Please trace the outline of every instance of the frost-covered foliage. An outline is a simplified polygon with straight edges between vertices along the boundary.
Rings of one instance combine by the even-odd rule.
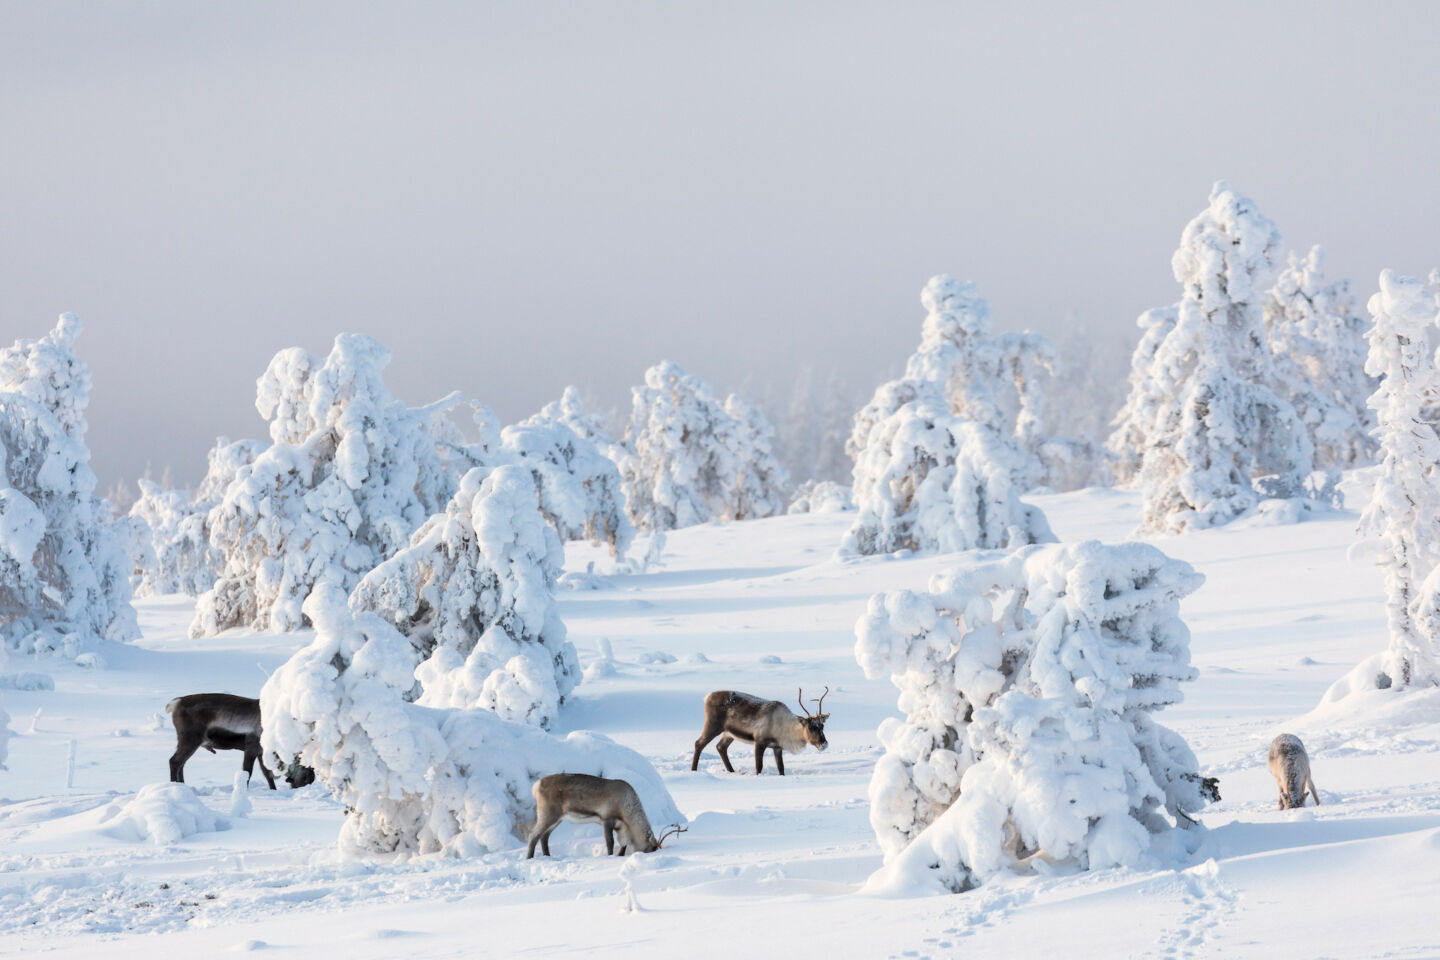
[[[1440,370],[1437,366],[1437,301],[1420,280],[1397,276],[1388,269],[1380,275],[1380,290],[1368,302],[1373,321],[1366,372],[1381,383],[1368,402],[1378,417],[1381,463],[1376,474],[1371,503],[1362,515],[1361,528],[1385,571],[1390,644],[1378,663],[1369,661],[1358,668],[1367,675],[1351,680],[1352,688],[1407,688],[1440,684],[1440,479],[1440,438],[1422,410],[1426,397],[1440,390]]]
[[[874,424],[871,435],[855,467],[854,499],[860,514],[840,545],[840,553],[870,555],[905,549],[918,552],[950,552],[981,548],[1013,547],[1054,540],[1042,511],[1020,501],[1015,477],[1018,449],[993,429],[950,413],[935,383],[924,380],[919,396]]]
[[[83,325],[77,316],[65,314],[51,333],[38,340],[20,340],[0,352],[0,644],[23,653],[61,652],[70,657],[102,641],[126,641],[140,636],[130,596],[135,527],[129,520],[111,521],[109,506],[94,495],[96,483],[84,437],[91,382],[89,371],[74,349]]]
[[[1112,546],[1092,542],[1032,547],[997,558],[990,556],[934,577],[929,593],[901,591],[875,595],[857,626],[856,657],[869,678],[889,677],[900,690],[899,706],[906,719],[886,719],[878,731],[885,750],[870,781],[871,819],[887,863],[871,880],[870,890],[892,893],[962,891],[1033,858],[1081,870],[1138,863],[1156,837],[1184,824],[1206,802],[1195,756],[1182,738],[1154,721],[1152,713],[1181,700],[1180,683],[1196,676],[1189,664],[1188,631],[1178,615],[1179,602],[1203,580],[1188,566],[1143,543]]]
[[[568,420],[553,419],[543,413],[502,431],[502,447],[531,471],[537,485],[541,510],[562,541],[583,540],[608,546],[613,557],[624,556],[636,533],[627,515],[620,471],[613,460],[601,449],[601,434],[582,435],[571,423],[589,429],[582,417],[570,416]]]
[[[391,355],[383,345],[366,335],[341,334],[324,360],[296,347],[278,353],[257,383],[256,409],[270,422],[271,445],[238,471],[209,515],[210,544],[225,555],[224,567],[212,588],[199,599],[191,636],[209,636],[232,626],[247,625],[258,630],[290,631],[302,626],[302,600],[317,583],[326,582],[348,589],[379,562],[408,544],[411,533],[442,507],[455,485],[439,455],[429,418],[393,399],[381,377]]]
[[[854,412],[862,401],[834,370],[820,383],[813,368],[807,365],[800,368],[791,382],[789,396],[767,403],[767,408],[778,412],[775,419],[776,453],[790,477],[849,484],[852,462],[845,449]]]
[[[575,732],[562,739],[525,724],[512,723],[486,710],[438,709],[407,702],[414,661],[411,642],[374,614],[352,614],[340,590],[323,583],[307,599],[304,612],[316,627],[316,639],[273,674],[261,692],[263,745],[267,753],[308,764],[348,811],[339,844],[346,853],[362,855],[407,855],[431,853],[465,856],[513,848],[535,818],[530,786],[537,778],[556,772],[582,773],[626,780],[635,788],[653,825],[685,822],[656,771],[641,755],[592,732]]]
[[[826,513],[842,512],[854,509],[850,487],[831,481],[821,481],[807,480],[797,489],[795,497],[787,509],[787,514]]]
[[[1347,469],[1372,463],[1376,455],[1375,417],[1365,403],[1378,384],[1366,372],[1366,320],[1354,315],[1354,302],[1348,280],[1325,283],[1323,249],[1317,244],[1304,259],[1292,253],[1264,302],[1264,323],[1280,389],[1304,423],[1313,446],[1316,466]]]
[[[1130,359],[1129,391],[1124,404],[1112,422],[1113,429],[1105,444],[1112,457],[1112,469],[1119,484],[1128,485],[1138,479],[1147,442],[1158,414],[1166,399],[1163,389],[1169,385],[1151,376],[1156,355],[1161,345],[1175,328],[1179,314],[1178,305],[1145,311],[1136,321],[1142,333]]]
[[[768,517],[785,513],[791,486],[788,474],[776,457],[773,448],[774,430],[762,411],[733,392],[725,399],[724,410],[741,426],[737,433],[739,472],[735,480],[728,517],[737,520]]]
[[[130,516],[143,520],[148,528],[148,562],[136,566],[141,575],[135,589],[138,596],[181,593],[195,597],[212,588],[225,562],[224,554],[210,544],[209,515],[241,467],[251,464],[264,446],[257,441],[245,440],[232,443],[222,436],[209,453],[207,472],[193,501],[184,491],[169,489],[144,478],[138,481],[142,495],[130,507]]]
[[[564,558],[560,542],[538,509],[534,482],[524,467],[506,464],[487,474],[479,469],[470,472],[444,511],[431,518],[413,535],[410,545],[370,571],[355,589],[350,602],[355,611],[375,613],[408,637],[413,650],[414,681],[419,680],[418,703],[436,707],[484,708],[511,720],[546,726],[581,678],[577,656],[558,614],[553,593]]]
[[[629,516],[636,527],[648,531],[675,529],[713,520],[747,519],[782,512],[785,506],[784,489],[788,482],[784,470],[768,451],[769,432],[757,410],[754,420],[742,420],[728,412],[705,382],[667,361],[647,369],[644,385],[632,388],[632,412],[624,443],[628,451],[621,467]]]
[[[1184,292],[1172,320],[1162,311],[1140,318],[1146,331],[1135,357],[1131,394],[1109,445],[1123,463],[1133,463],[1130,444],[1141,445],[1140,483],[1145,495],[1142,530],[1175,532],[1221,525],[1252,509],[1263,496],[1282,499],[1303,497],[1312,469],[1312,449],[1308,433],[1289,401],[1272,388],[1277,382],[1262,322],[1262,304],[1274,274],[1282,242],[1277,229],[1223,180],[1214,186],[1207,207],[1186,226],[1171,267]]]
[[[942,275],[931,279],[920,296],[927,311],[920,347],[907,361],[905,376],[880,386],[868,404],[856,415],[847,449],[854,458],[853,497],[860,514],[841,546],[842,553],[874,554],[896,550],[947,551],[1020,545],[1052,539],[1042,513],[1021,503],[1018,495],[1042,477],[1036,449],[1043,440],[1041,399],[1036,386],[1040,371],[1053,367],[1053,350],[1044,338],[1033,334],[990,335],[989,307],[973,286]]]
[[[615,458],[613,453],[618,443],[610,431],[604,415],[588,413],[578,389],[572,385],[565,388],[560,399],[547,404],[534,419],[541,419],[561,422],[583,438],[595,444],[605,456]]]

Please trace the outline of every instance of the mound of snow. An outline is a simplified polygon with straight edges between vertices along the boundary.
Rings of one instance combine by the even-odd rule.
[[[230,823],[204,805],[191,787],[182,783],[156,783],[144,787],[125,803],[115,802],[101,815],[102,832],[117,839],[134,842],[150,841],[158,845],[171,845],[190,835],[229,829]]]

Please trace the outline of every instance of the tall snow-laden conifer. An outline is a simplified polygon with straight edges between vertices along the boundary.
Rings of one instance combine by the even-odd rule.
[[[111,521],[109,506],[94,495],[96,478],[89,465],[85,413],[90,398],[91,374],[74,347],[83,327],[78,317],[65,313],[51,333],[38,340],[23,339],[0,351],[0,644],[23,653],[60,653],[71,656],[105,641],[125,641],[140,636],[130,596],[135,528],[129,517]]]

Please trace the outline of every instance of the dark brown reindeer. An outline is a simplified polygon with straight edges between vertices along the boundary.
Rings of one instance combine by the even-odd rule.
[[[554,774],[540,778],[531,789],[536,802],[537,821],[528,838],[527,859],[533,858],[538,842],[544,856],[550,856],[549,837],[562,821],[577,823],[599,823],[603,825],[607,856],[615,853],[615,834],[620,834],[620,855],[624,856],[629,848],[646,853],[658,850],[667,838],[687,830],[676,824],[658,838],[654,834],[638,795],[627,781],[580,774]]]
[[[821,712],[828,687],[818,700],[815,715],[803,707],[803,690],[797,689],[797,695],[804,717],[796,716],[783,702],[766,700],[736,691],[714,691],[706,696],[704,728],[695,745],[691,771],[697,770],[702,750],[718,735],[717,749],[728,772],[735,772],[728,756],[728,747],[736,740],[754,744],[756,775],[762,772],[764,750],[772,748],[778,773],[784,775],[782,750],[799,751],[809,744],[822,751],[828,747],[823,728],[829,714]]]
[[[170,778],[172,782],[184,782],[184,765],[197,750],[204,748],[213,753],[219,750],[240,750],[244,752],[243,768],[248,777],[253,776],[253,768],[257,760],[270,789],[276,789],[274,777],[263,761],[260,743],[261,715],[259,700],[221,693],[204,693],[177,697],[164,706],[177,731],[177,748],[170,760]],[[291,764],[284,776],[291,787],[299,787],[314,781],[314,770],[297,762]]]

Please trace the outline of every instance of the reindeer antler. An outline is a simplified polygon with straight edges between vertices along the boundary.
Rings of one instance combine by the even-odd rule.
[[[809,718],[811,715],[808,709],[803,706],[803,688],[797,686],[797,701],[806,717]]]
[[[657,840],[657,846],[663,846],[664,842],[671,837],[684,832],[688,832],[688,828],[682,827],[677,823],[671,825]]]
[[[825,691],[819,699],[815,701],[817,705],[815,716],[819,716],[823,715],[823,700],[828,694],[828,686],[827,684]]]

